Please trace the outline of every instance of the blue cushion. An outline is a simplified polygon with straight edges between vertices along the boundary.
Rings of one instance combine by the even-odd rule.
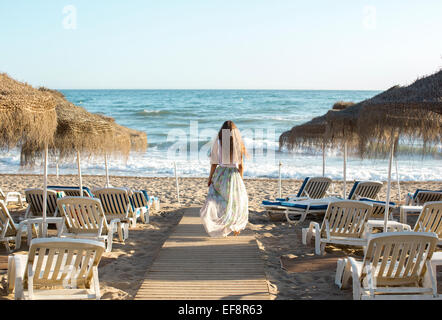
[[[295,202],[281,202],[281,206],[292,207],[292,208],[307,209],[308,205],[304,204],[300,204]],[[328,206],[328,204],[323,204],[319,205],[310,205],[310,207],[308,207],[312,210],[326,210]]]
[[[289,199],[285,198],[276,198],[276,201],[286,201]]]
[[[302,185],[301,186],[301,187],[298,192],[297,197],[300,197],[301,195],[304,190],[305,186],[310,178],[311,177],[306,177],[304,180]]]
[[[47,186],[48,189],[63,190],[63,189],[68,190],[79,190],[79,187],[69,186]],[[85,186],[81,187],[87,192],[90,197],[93,197],[92,191],[87,187]]]
[[[442,192],[442,190],[434,190],[420,189],[416,189],[415,193],[413,195],[413,199],[415,199],[417,195],[420,191],[429,191]]]
[[[362,198],[358,200],[360,201],[364,201],[380,204],[386,205],[384,204],[387,202],[383,201],[379,201],[367,198]],[[389,202],[390,205],[396,206],[397,205],[393,202]]]
[[[349,194],[347,199],[350,200],[352,197],[355,191],[357,186],[360,182],[361,181],[355,181],[355,182]]]
[[[281,205],[281,201],[271,201],[265,200],[261,202],[263,203],[261,204],[266,205],[270,205],[277,206]],[[285,202],[285,199],[284,200]]]

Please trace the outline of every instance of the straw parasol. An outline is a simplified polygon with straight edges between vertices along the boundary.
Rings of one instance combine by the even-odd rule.
[[[97,114],[90,113],[83,108],[75,105],[65,99],[63,95],[57,91],[44,88],[41,91],[49,91],[57,101],[56,111],[57,115],[57,127],[53,142],[50,147],[51,153],[59,158],[59,159],[77,157],[77,161],[80,190],[82,193],[81,160],[81,155],[86,156],[104,156],[107,165],[107,155],[127,158],[131,150],[141,151],[147,149],[147,137],[145,133],[124,127],[115,123],[113,118]],[[22,148],[22,153],[21,155],[23,163],[32,163],[41,150],[31,145],[26,144]]]
[[[335,114],[327,114],[327,121],[329,125],[329,138],[347,140],[346,133],[350,136],[356,136],[359,141],[359,150],[362,157],[371,153],[384,153],[385,150],[389,150],[389,160],[386,211],[390,198],[391,174],[391,168],[393,156],[399,142],[404,141],[411,143],[422,143],[421,153],[426,154],[432,146],[440,144],[442,137],[442,70],[429,76],[418,79],[410,85],[405,87],[395,86],[384,92]],[[386,230],[388,216],[386,213],[384,231]],[[376,148],[366,148],[369,144],[378,146]]]
[[[0,147],[4,148],[8,148],[20,145],[25,142],[41,146],[51,142],[53,138],[57,123],[55,108],[56,101],[50,93],[40,91],[27,84],[15,80],[11,78],[5,73],[0,73]]]
[[[55,109],[56,101],[50,93],[44,91],[40,91],[25,83],[14,80],[5,73],[0,73],[0,148],[10,148],[16,146],[26,145],[44,149],[44,161],[43,212],[43,235],[46,236],[47,182],[47,171],[48,145],[52,142],[57,125],[57,115]]]
[[[330,142],[327,133],[327,124],[326,114],[312,119],[311,121],[305,123],[294,127],[290,130],[285,132],[280,136],[279,141],[280,148],[285,146],[289,149],[293,149],[295,146],[302,147],[322,147],[323,163],[323,176],[325,176],[325,148]],[[354,105],[354,103],[352,102],[337,101],[329,112],[334,113]],[[343,174],[344,186],[345,191],[346,179],[346,170],[347,146],[344,147],[344,170]],[[350,145],[354,147],[354,143]]]
[[[147,135],[145,132],[136,130],[126,127],[120,125],[115,122],[114,118],[100,114],[96,114],[103,119],[107,121],[112,127],[115,133],[116,133],[117,139],[121,139],[121,141],[129,141],[130,147],[130,151],[135,152],[145,152],[148,146],[147,141]],[[105,163],[106,187],[110,187],[109,180],[108,159],[107,154],[104,155]]]

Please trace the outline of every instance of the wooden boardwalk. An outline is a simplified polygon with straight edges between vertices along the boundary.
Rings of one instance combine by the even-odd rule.
[[[199,208],[190,208],[185,211],[182,219],[174,231],[164,244],[153,264],[146,274],[145,279],[136,295],[135,299],[153,300],[168,299],[166,300],[189,299],[209,300],[214,299],[255,299],[270,299],[264,268],[264,262],[261,258],[255,237],[250,230],[243,231],[239,237],[230,236],[226,238],[208,238],[199,216]]]

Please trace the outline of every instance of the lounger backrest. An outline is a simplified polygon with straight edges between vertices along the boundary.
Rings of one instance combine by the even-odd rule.
[[[117,218],[128,218],[133,211],[132,206],[130,202],[128,190],[123,188],[104,188],[93,191],[96,198],[100,199],[105,214],[108,219]]]
[[[62,191],[64,192],[66,196],[81,196],[80,194],[80,189],[79,187],[61,186],[48,186],[48,189],[52,189],[58,191]],[[90,189],[86,187],[83,187],[83,194],[82,196],[89,197],[93,197],[93,195]]]
[[[42,216],[43,206],[43,189],[25,189],[26,200],[30,207],[33,216]],[[56,191],[52,190],[47,190],[47,215],[53,216],[56,211],[57,207],[57,195]]]
[[[108,226],[106,219],[100,200],[88,197],[65,197],[57,200],[57,204],[61,216],[65,218],[65,224],[68,232],[75,234],[96,234],[97,236],[108,232]]]
[[[1,201],[0,202],[0,234],[4,232],[6,226],[7,224],[7,229],[5,233],[5,236],[15,236],[17,232],[14,222],[5,204]]]
[[[6,196],[4,192],[3,193],[2,189],[0,189],[0,200],[6,200]]]
[[[385,207],[385,202],[381,201],[378,201],[366,198],[362,198],[358,200],[361,201],[365,201],[370,203],[373,205],[373,209],[368,219],[375,219],[382,220],[384,219]],[[394,202],[390,202],[389,208],[388,211],[390,217],[392,213],[392,212],[396,205]]]
[[[328,234],[333,237],[362,238],[366,222],[371,213],[372,205],[356,201],[346,200],[341,201],[331,202],[328,206],[321,228],[321,236],[325,238]]]
[[[130,201],[134,208],[148,207],[148,201],[146,197],[144,192],[140,190],[136,191],[133,190],[131,195],[129,197]]]
[[[359,198],[363,198],[376,199],[376,197],[383,185],[382,182],[374,181],[356,181],[353,186],[353,187],[350,192],[348,198],[348,200],[358,200]]]
[[[431,259],[434,250],[438,239],[434,233],[408,232],[389,232],[370,236],[364,258],[361,279],[362,282],[366,278],[369,271],[372,272],[373,278],[377,286],[398,286],[411,285],[417,287],[421,285],[426,268],[425,264],[427,260]]]
[[[33,282],[34,286],[58,286],[71,285],[78,288],[90,288],[93,272],[92,267],[97,267],[104,251],[104,244],[98,241],[82,239],[54,238],[41,238],[32,240],[28,255],[26,270],[24,276],[25,284],[28,280],[28,272],[31,267],[34,272]]]
[[[328,189],[332,182],[333,181],[329,178],[323,177],[313,177],[309,178],[305,178],[308,179],[302,186],[297,196],[300,197],[308,196],[310,198],[315,199],[319,199],[324,197]]]
[[[438,202],[429,202],[425,203],[416,223],[413,231],[422,232],[433,232],[437,234],[439,238],[442,238],[442,201]]]
[[[415,204],[418,205],[422,205],[428,202],[442,201],[442,192],[440,191],[419,191],[416,196],[415,199]]]

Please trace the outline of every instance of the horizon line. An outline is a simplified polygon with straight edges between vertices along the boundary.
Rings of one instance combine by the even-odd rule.
[[[238,89],[232,88],[56,88],[53,90],[159,90],[157,91],[165,90],[163,91],[170,90],[189,90],[187,91],[196,90],[194,91],[201,90],[220,90],[230,91],[234,90],[239,91],[248,91],[246,90],[253,91],[381,91],[386,89],[274,89],[270,88],[262,89],[253,88],[247,89],[242,88]]]

